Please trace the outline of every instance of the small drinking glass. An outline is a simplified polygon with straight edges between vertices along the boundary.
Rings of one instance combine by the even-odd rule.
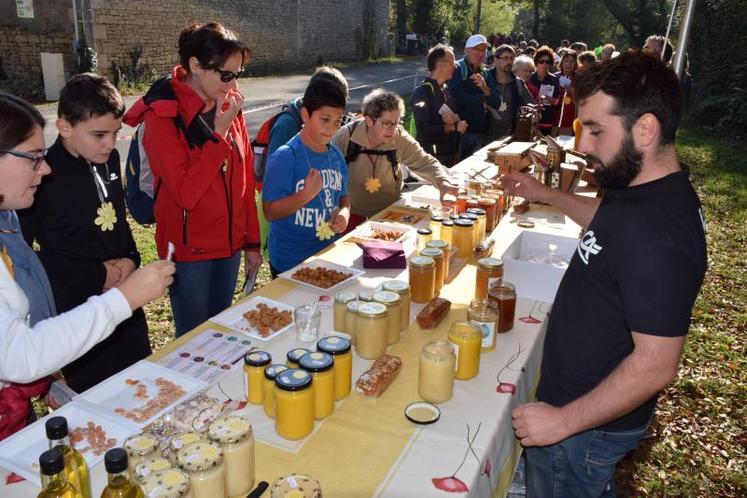
[[[304,305],[294,308],[294,323],[296,330],[297,340],[303,343],[314,343],[319,339],[321,318],[321,311],[316,306],[308,305]]]

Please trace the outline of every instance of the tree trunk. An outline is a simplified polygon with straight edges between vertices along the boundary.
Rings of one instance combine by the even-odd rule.
[[[396,0],[397,2],[396,6],[397,10],[396,16],[397,36],[397,47],[396,52],[400,53],[404,53],[406,49],[407,14],[407,9],[406,0]]]

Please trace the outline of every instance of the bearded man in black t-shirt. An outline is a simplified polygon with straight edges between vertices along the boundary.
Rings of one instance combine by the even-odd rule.
[[[541,377],[536,402],[524,404],[513,411],[513,430],[527,451],[527,496],[615,496],[613,480],[616,463],[637,445],[651,421],[659,391],[675,378],[691,315],[691,311],[706,271],[705,226],[698,198],[690,183],[687,166],[678,162],[673,139],[683,111],[679,83],[673,71],[657,59],[638,51],[629,51],[608,62],[587,69],[574,83],[582,129],[579,149],[587,154],[597,182],[605,190],[601,198],[582,197],[546,188],[526,175],[514,174],[503,177],[508,193],[554,205],[583,227],[584,233],[558,290],[551,313],[545,342]]]

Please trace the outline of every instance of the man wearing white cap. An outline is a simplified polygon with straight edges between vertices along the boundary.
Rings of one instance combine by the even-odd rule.
[[[489,76],[489,69],[482,63],[489,45],[485,37],[479,33],[469,37],[465,45],[465,57],[457,61],[457,69],[448,84],[448,88],[457,107],[456,112],[468,123],[467,132],[462,137],[460,145],[460,158],[464,159],[488,143],[487,128],[488,122],[484,105],[486,103],[494,107],[499,107],[498,95],[487,83]]]

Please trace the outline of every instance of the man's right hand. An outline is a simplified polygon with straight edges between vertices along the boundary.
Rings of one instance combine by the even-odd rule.
[[[536,201],[542,201],[545,195],[550,189],[531,176],[523,173],[510,173],[501,177],[500,179],[506,192],[510,195],[521,197],[531,202]]]
[[[313,199],[321,190],[323,186],[323,183],[321,175],[318,169],[310,168],[309,172],[308,172],[304,181],[304,186],[303,190],[308,196],[309,200]]]
[[[456,127],[457,132],[462,134],[466,132],[468,125],[466,120],[459,120],[457,124],[457,129]]]
[[[150,302],[162,296],[173,281],[173,275],[175,271],[175,263],[164,260],[159,260],[137,270],[118,287],[127,300],[132,310],[137,309]]]

